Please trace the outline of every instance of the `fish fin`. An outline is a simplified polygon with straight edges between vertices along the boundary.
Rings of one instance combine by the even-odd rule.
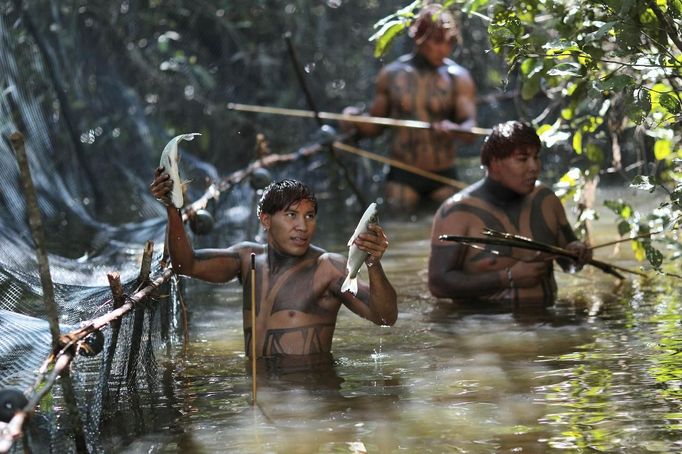
[[[358,290],[358,280],[357,276],[354,278],[349,277],[351,276],[347,276],[343,283],[341,287],[341,291],[342,293],[347,291],[353,294],[354,295],[356,295]]]

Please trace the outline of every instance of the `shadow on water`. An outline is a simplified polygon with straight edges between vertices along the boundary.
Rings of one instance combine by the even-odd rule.
[[[383,263],[399,294],[400,317],[394,328],[377,327],[342,308],[334,337],[333,356],[294,361],[275,360],[259,363],[257,405],[252,407],[250,368],[244,354],[240,290],[235,282],[221,287],[188,280],[187,292],[191,313],[189,351],[174,364],[171,375],[175,403],[151,434],[135,438],[122,452],[275,452],[279,453],[510,452],[679,452],[682,448],[682,391],[682,344],[679,288],[663,279],[631,279],[619,284],[598,270],[587,269],[576,275],[558,273],[559,299],[554,306],[487,307],[460,305],[430,297],[426,285],[430,219],[426,216],[411,222],[383,222],[392,243]],[[605,258],[625,266],[637,267],[627,254]],[[327,248],[344,252],[333,244]]]

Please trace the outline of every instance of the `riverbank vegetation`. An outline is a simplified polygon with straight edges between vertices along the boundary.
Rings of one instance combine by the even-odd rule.
[[[589,234],[589,221],[598,216],[598,210],[593,206],[595,189],[601,179],[611,179],[615,173],[630,179],[630,186],[652,194],[663,192],[666,200],[650,212],[639,212],[625,199],[607,200],[604,205],[619,217],[618,234],[623,237],[633,237],[632,245],[639,259],[647,258],[652,267],[660,271],[665,257],[679,265],[682,248],[679,237],[682,207],[682,4],[679,0],[665,1],[615,1],[591,2],[575,0],[561,2],[533,1],[464,1],[448,0],[442,4],[459,12],[462,16],[483,19],[486,23],[491,50],[504,58],[509,67],[502,86],[516,80],[520,103],[543,99],[544,108],[540,113],[529,118],[537,127],[546,145],[551,147],[559,143],[570,144],[575,165],[568,169],[559,182],[563,196],[576,198],[580,205],[579,226],[584,234]],[[405,31],[424,1],[415,1],[379,21],[375,27],[376,55],[382,55],[396,36]],[[660,239],[660,247],[654,247],[651,238]]]

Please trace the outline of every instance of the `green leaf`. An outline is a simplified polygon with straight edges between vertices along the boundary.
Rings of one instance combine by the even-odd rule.
[[[672,0],[668,2],[671,14],[674,18],[678,19],[682,18],[682,0]]]
[[[399,18],[413,18],[415,15],[415,10],[421,6],[421,0],[415,0],[414,2],[390,15],[383,18],[376,22],[373,27],[375,29],[382,28],[389,22],[395,21]]]
[[[649,181],[649,177],[640,175],[635,177],[631,182],[630,187],[651,192],[655,191],[655,186]]]
[[[576,42],[562,39],[560,39],[545,44],[541,47],[546,50],[549,55],[557,54],[561,54],[568,51],[579,51],[580,49]]]
[[[652,246],[648,240],[644,245],[645,250],[647,259],[654,267],[658,269],[661,265],[663,261],[663,256],[661,252],[657,249]]]
[[[672,95],[668,93],[662,93],[659,98],[659,103],[669,112],[674,115],[678,114],[682,110],[680,106],[680,102],[677,98]]]
[[[572,106],[572,105],[561,110],[561,117],[566,120],[571,120],[574,116],[575,111],[574,106]]]
[[[582,154],[583,149],[582,144],[582,140],[583,136],[581,132],[580,131],[576,131],[573,136],[572,145],[574,150],[578,155]]]
[[[636,0],[625,0],[621,2],[619,14],[622,16],[628,16]]]
[[[657,160],[663,160],[667,157],[671,155],[672,151],[672,143],[670,140],[660,139],[655,141],[654,148],[654,155]]]
[[[616,91],[620,92],[628,86],[633,84],[633,80],[630,76],[626,75],[614,75],[603,81],[602,80],[601,86],[603,90],[607,90]]]
[[[650,94],[647,90],[641,89],[636,93],[637,95],[637,99],[642,108],[646,113],[650,112],[652,103]]]
[[[378,31],[369,38],[369,42],[376,40],[374,55],[377,59],[383,56],[394,37],[407,28],[407,22],[403,20],[396,20],[387,23]]]
[[[613,211],[617,215],[623,219],[628,220],[634,215],[634,211],[630,205],[621,199],[617,200],[606,200],[604,203],[605,206]]]
[[[623,237],[631,232],[632,228],[632,227],[629,222],[625,221],[627,220],[622,220],[617,224],[618,234],[622,237]]]
[[[612,29],[617,22],[613,21],[611,22],[607,22],[602,25],[597,31],[587,34],[584,41],[587,42],[595,41],[599,40]]]
[[[571,62],[565,62],[567,63],[562,63],[547,71],[547,75],[560,77],[564,76],[579,77],[581,76],[580,71],[581,66],[577,63]]]
[[[504,27],[500,27],[493,25],[488,27],[489,38],[493,47],[494,51],[499,53],[505,45],[509,43],[514,41],[515,36],[510,30]]]
[[[602,164],[604,160],[604,154],[600,146],[596,144],[592,143],[588,143],[586,150],[586,154],[589,160],[598,164]]]
[[[556,144],[560,142],[565,142],[570,139],[570,133],[566,131],[561,131],[552,129],[548,130],[542,130],[538,129],[538,135],[547,148],[550,148]]]
[[[638,89],[633,92],[632,96],[625,96],[626,106],[626,112],[628,117],[635,123],[639,124],[644,120],[651,110],[651,98],[649,92],[643,89]]]
[[[533,78],[524,80],[522,84],[522,89],[521,91],[522,99],[526,100],[530,100],[537,94],[540,89],[540,77],[535,77]]]
[[[532,58],[526,58],[521,65],[521,71],[527,78],[531,78],[535,77],[543,71],[544,67],[544,63],[540,60]]]

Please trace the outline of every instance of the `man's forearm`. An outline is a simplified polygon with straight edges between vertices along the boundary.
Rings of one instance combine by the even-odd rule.
[[[193,261],[193,251],[192,246],[184,228],[184,224],[179,210],[171,206],[167,207],[168,221],[168,242],[169,252],[173,269],[177,274],[190,275]]]
[[[378,320],[373,320],[378,324],[391,326],[396,322],[398,314],[397,303],[397,296],[395,290],[387,278],[380,262],[368,267],[370,293],[369,304],[370,309],[378,315]]]

